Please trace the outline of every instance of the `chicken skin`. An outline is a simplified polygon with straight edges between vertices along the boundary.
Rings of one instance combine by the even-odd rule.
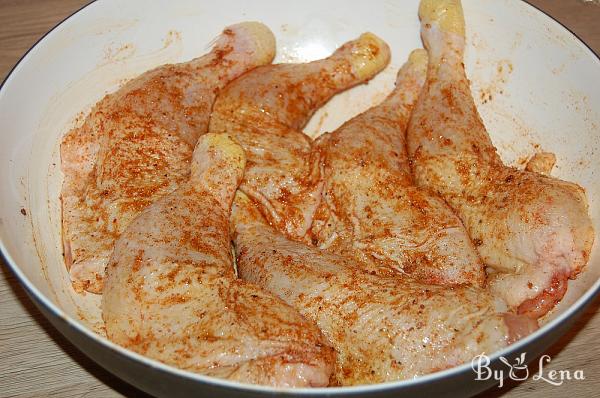
[[[216,94],[231,80],[254,67],[272,62],[275,51],[274,38],[270,30],[260,23],[248,22],[227,27],[218,39],[210,53],[186,63],[162,66],[147,72],[129,82],[118,91],[105,97],[92,110],[81,127],[72,130],[65,136],[61,145],[61,157],[64,180],[61,194],[63,217],[63,242],[65,258],[75,289],[99,293],[102,288],[105,267],[116,240],[135,216],[160,197],[174,190],[182,182],[189,178],[189,167],[193,149],[199,136],[207,132],[209,116]]]
[[[333,369],[334,353],[317,328],[284,302],[252,284],[236,278],[230,242],[229,221],[232,200],[243,175],[245,157],[242,148],[227,135],[206,134],[200,138],[193,154],[190,178],[175,191],[163,197],[140,213],[118,238],[107,268],[102,307],[108,337],[118,344],[149,357],[182,369],[237,381],[283,387],[327,386]]]
[[[425,50],[414,50],[408,61],[399,71],[395,90],[381,103],[347,122],[333,133],[322,135],[317,141],[324,172],[325,186],[322,200],[311,230],[320,246],[341,253],[356,253],[363,262],[374,261],[399,270],[422,282],[447,285],[467,283],[482,286],[485,281],[485,272],[480,259],[462,223],[440,198],[415,186],[412,177],[406,149],[405,134],[411,111],[424,83],[427,66],[427,56]]]
[[[567,288],[567,280],[576,276],[587,262],[593,242],[593,230],[583,189],[577,185],[530,171],[522,171],[504,165],[491,141],[474,104],[463,63],[465,43],[464,19],[460,0],[422,0],[419,11],[422,37],[429,56],[427,80],[415,107],[407,135],[408,148],[416,183],[437,193],[450,205],[462,220],[490,273],[490,287],[492,292],[503,299],[516,312],[536,318],[544,315],[562,298]]]
[[[220,94],[215,103],[209,129],[212,133],[227,132],[233,134],[245,149],[248,159],[245,177],[239,189],[260,205],[261,211],[273,225],[294,239],[305,239],[321,197],[323,184],[320,172],[318,152],[313,151],[312,140],[300,131],[316,110],[337,93],[368,80],[388,64],[390,57],[388,45],[371,33],[366,33],[358,38],[343,45],[328,58],[304,64],[284,64],[263,66],[244,75],[227,86]]]
[[[496,313],[491,296],[484,290],[468,286],[451,287],[420,284],[409,277],[395,272],[388,275],[373,275],[354,259],[289,239],[269,226],[251,201],[242,193],[237,193],[232,214],[238,272],[241,278],[254,283],[277,295],[309,319],[315,322],[335,349],[337,355],[334,382],[340,385],[369,384],[411,378],[469,362],[475,355],[494,352],[535,329],[537,321],[517,315]]]

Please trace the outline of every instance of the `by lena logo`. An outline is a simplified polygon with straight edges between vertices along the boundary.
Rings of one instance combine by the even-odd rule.
[[[481,381],[492,379],[499,382],[498,388],[504,387],[504,379],[508,378],[512,380],[519,381],[525,380],[529,378],[529,370],[526,361],[526,353],[523,353],[515,359],[515,363],[511,364],[504,356],[498,359],[509,369],[491,369],[489,365],[491,362],[488,356],[482,353],[474,357],[471,363],[471,367],[476,374],[475,380]],[[532,379],[536,381],[544,381],[555,386],[559,386],[563,384],[565,380],[585,380],[583,370],[576,370],[572,372],[569,370],[551,370],[545,373],[544,365],[550,363],[551,359],[550,355],[542,355],[539,360],[539,371],[533,375]]]

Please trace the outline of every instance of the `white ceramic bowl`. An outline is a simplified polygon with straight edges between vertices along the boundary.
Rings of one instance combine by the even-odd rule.
[[[337,127],[340,123],[383,98],[393,85],[395,73],[413,48],[420,47],[417,0],[323,1],[232,0],[130,1],[107,0],[92,3],[61,23],[32,48],[6,79],[0,92],[0,156],[5,162],[0,171],[0,247],[7,263],[35,302],[56,327],[89,356],[116,375],[146,391],[159,396],[215,395],[264,396],[283,391],[234,383],[177,370],[120,348],[102,337],[98,295],[77,295],[72,289],[61,255],[59,196],[61,177],[58,149],[61,135],[81,120],[86,111],[106,93],[114,90],[124,81],[160,64],[187,60],[206,52],[211,41],[226,25],[245,20],[264,21],[274,32],[278,41],[278,61],[306,61],[326,56],[342,43],[370,30],[389,42],[393,52],[392,64],[369,84],[339,95],[315,116],[305,131],[312,135]],[[595,174],[600,170],[600,61],[582,42],[553,20],[527,4],[516,0],[464,0],[468,45],[465,63],[479,109],[494,141],[506,162],[514,164],[541,149],[556,153],[558,161],[554,174],[585,186],[596,231],[600,231],[600,184]],[[600,288],[599,236],[589,266],[577,281],[570,283],[567,296],[537,332],[492,357],[495,367],[499,356],[511,357],[527,351],[527,359],[534,359],[563,333]],[[288,395],[307,396],[324,393],[340,396],[371,394],[375,396],[409,394],[470,395],[489,387],[489,382],[475,381],[469,363],[459,367],[412,380],[361,387],[284,391]]]

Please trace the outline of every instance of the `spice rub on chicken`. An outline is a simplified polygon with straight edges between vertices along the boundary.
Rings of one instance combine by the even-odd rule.
[[[160,66],[130,81],[117,91],[108,95],[95,105],[81,126],[67,133],[61,144],[61,162],[64,178],[61,195],[63,217],[62,222],[65,259],[75,289],[99,293],[102,288],[105,267],[116,240],[135,216],[160,197],[174,190],[182,182],[189,178],[191,156],[198,137],[207,132],[210,113],[217,94],[230,81],[248,70],[271,62],[275,53],[274,36],[265,25],[255,22],[248,22],[229,26],[217,39],[210,53],[185,63]]]

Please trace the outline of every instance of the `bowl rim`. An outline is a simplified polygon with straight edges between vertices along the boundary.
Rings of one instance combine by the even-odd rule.
[[[24,288],[32,300],[49,312],[65,321],[68,327],[95,341],[106,348],[156,370],[168,373],[197,382],[212,384],[213,386],[259,393],[296,395],[294,394],[311,395],[363,394],[411,387],[437,380],[451,377],[472,370],[470,362],[447,369],[410,379],[373,384],[341,387],[295,388],[280,388],[226,380],[180,369],[136,353],[114,343],[107,338],[96,333],[65,313],[36,287],[27,277],[9,253],[1,238],[0,240],[0,256],[16,278]],[[560,324],[580,315],[582,311],[600,292],[600,277],[589,289],[561,314],[542,326],[533,333],[518,341],[491,354],[489,358],[492,363],[498,360],[501,356],[505,357],[515,352],[523,352],[524,348],[548,333]],[[78,14],[94,5],[103,3],[97,0],[92,0],[59,22],[41,37],[25,52],[11,69],[0,85],[0,98],[4,87],[10,83],[13,76],[22,64],[27,61],[31,52],[44,42],[53,36],[58,27],[62,27]],[[568,36],[600,66],[600,56],[575,33],[552,16],[526,0],[514,1],[529,7],[547,18],[548,23],[555,23],[562,33]]]

